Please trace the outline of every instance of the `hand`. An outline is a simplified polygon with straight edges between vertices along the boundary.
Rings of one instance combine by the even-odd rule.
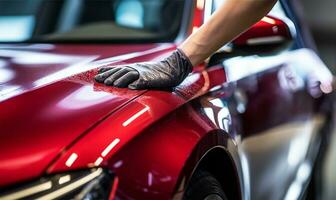
[[[169,88],[174,87],[180,84],[187,76],[192,70],[192,65],[187,56],[179,48],[168,57],[161,61],[157,62],[151,62],[137,63],[128,65],[124,65],[113,67],[102,68],[95,77],[95,80],[106,85],[124,88],[127,87],[131,89],[158,89]]]

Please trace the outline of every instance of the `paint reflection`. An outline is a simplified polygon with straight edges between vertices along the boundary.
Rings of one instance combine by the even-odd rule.
[[[77,160],[78,156],[78,154],[74,153],[72,153],[66,161],[65,164],[67,167],[71,167],[76,160]]]
[[[92,85],[85,85],[80,88],[68,96],[61,100],[58,104],[58,106],[63,108],[70,109],[81,109],[96,105],[109,100],[115,96],[111,93],[107,93],[102,91],[93,91]]]
[[[298,75],[302,75],[306,74],[310,76],[313,76],[324,85],[331,85],[333,77],[327,66],[323,62],[316,54],[315,52],[309,49],[299,49],[274,56],[270,56],[262,57],[257,55],[242,57],[241,56],[228,59],[223,62],[227,75],[227,81],[235,81],[266,70],[283,65],[289,65],[291,71],[287,71],[287,76],[294,76],[289,73],[297,73]],[[296,82],[297,86],[303,85],[301,82]]]
[[[116,147],[116,145],[121,141],[119,140],[121,139],[117,138],[115,139],[102,151],[100,156],[98,157],[94,163],[95,166],[99,166],[103,161],[106,156],[112,151],[112,149]]]
[[[0,60],[0,69],[1,99],[6,99],[21,93],[22,91],[26,91],[30,89],[48,84],[65,78],[77,73],[85,71],[95,67],[87,64],[97,58],[97,56],[84,56],[39,52],[35,52],[31,49],[37,50],[54,48],[54,45],[29,45],[21,46],[17,45],[7,46],[5,45],[0,47],[0,58],[5,58]]]
[[[23,91],[22,87],[21,87],[17,85],[9,85],[1,86],[0,84],[0,101],[7,99],[20,93]]]
[[[307,158],[307,154],[311,139],[316,136],[317,131],[323,122],[321,118],[317,117],[306,122],[302,121],[299,121],[291,123],[285,123],[269,129],[242,140],[242,148],[240,151],[242,166],[245,174],[248,173],[249,177],[245,177],[245,179],[253,181],[245,187],[251,187],[251,191],[255,191],[251,195],[251,199],[262,199],[267,196],[271,196],[275,199],[282,199],[283,191],[277,189],[280,188],[288,188],[288,181],[290,181],[291,185],[287,193],[286,199],[296,199],[296,194],[301,194],[303,185],[309,176],[311,167],[309,163],[311,161]]]
[[[0,68],[4,68],[7,64],[6,60],[0,59]]]
[[[301,164],[297,172],[295,179],[290,186],[286,194],[284,199],[287,200],[299,199],[301,192],[304,188],[304,186],[309,177],[312,169],[311,164],[307,163],[309,162],[305,162]]]
[[[2,84],[8,82],[13,79],[15,75],[13,71],[5,68],[0,68],[0,84]]]
[[[142,109],[133,115],[128,119],[124,122],[123,122],[122,126],[126,127],[127,126],[139,117],[145,113],[149,110],[149,107],[145,105],[145,108]]]
[[[220,100],[222,99],[216,98],[214,99],[204,99],[202,102],[203,106],[203,110],[204,112],[212,122],[218,126],[218,127],[227,132],[229,132],[230,122],[231,124],[231,118],[227,103],[227,102]]]

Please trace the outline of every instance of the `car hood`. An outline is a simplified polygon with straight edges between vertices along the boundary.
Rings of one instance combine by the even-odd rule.
[[[93,79],[98,67],[108,64],[124,62],[131,62],[158,59],[171,50],[172,45],[116,45],[112,46],[96,45],[14,45],[0,46],[0,149],[1,153],[0,160],[0,186],[6,185],[36,177],[44,173],[47,168],[57,156],[84,134],[112,113],[127,103],[145,92],[109,87],[96,83]]]

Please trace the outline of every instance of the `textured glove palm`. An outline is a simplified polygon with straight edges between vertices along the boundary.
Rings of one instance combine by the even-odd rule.
[[[96,81],[107,85],[124,88],[127,87],[131,89],[161,89],[174,87],[180,84],[187,76],[192,70],[192,65],[187,56],[184,54],[182,50],[178,49],[168,57],[161,61],[157,62],[150,62],[138,63],[127,65],[122,65],[114,67],[108,67],[100,69],[99,73],[95,77]]]

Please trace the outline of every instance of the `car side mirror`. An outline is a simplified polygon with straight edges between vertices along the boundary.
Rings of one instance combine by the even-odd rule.
[[[250,28],[235,39],[231,42],[235,46],[255,46],[262,45],[279,44],[286,43],[292,40],[295,34],[295,29],[293,23],[288,19],[281,19],[271,16],[266,16],[261,20]]]

